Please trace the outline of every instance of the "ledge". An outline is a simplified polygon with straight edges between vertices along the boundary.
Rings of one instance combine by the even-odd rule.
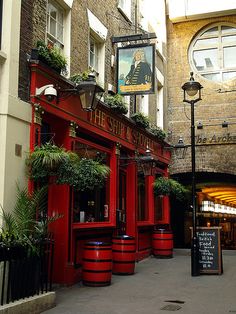
[[[56,306],[55,299],[56,295],[55,292],[47,292],[49,293],[42,294],[27,298],[23,299],[1,306],[0,310],[0,314],[20,314],[31,313],[38,314],[51,308]]]

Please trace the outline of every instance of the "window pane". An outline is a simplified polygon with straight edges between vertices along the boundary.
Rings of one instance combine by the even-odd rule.
[[[235,28],[228,26],[222,26],[221,30],[222,28],[222,34],[231,33],[235,33],[236,32],[236,28]]]
[[[234,47],[228,47],[224,48],[224,67],[227,68],[236,67],[236,46]]]
[[[235,78],[236,78],[236,72],[229,72],[227,73],[223,73],[223,81],[229,80]]]
[[[214,46],[218,45],[218,37],[215,38],[205,39],[203,39],[197,40],[194,46],[194,48],[200,49],[198,48],[204,48],[210,46]]]
[[[226,36],[222,37],[222,43],[232,43],[236,44],[236,35],[232,35],[234,36]]]
[[[63,42],[63,26],[59,24],[58,25],[57,39],[62,42]]]
[[[197,70],[202,71],[207,69],[209,70],[214,69],[218,69],[219,67],[217,59],[217,49],[205,49],[207,50],[198,51],[194,51],[193,53],[193,57],[194,63],[197,69]]]
[[[214,81],[218,81],[219,82],[221,81],[221,77],[220,73],[214,73],[210,74],[203,74],[201,75],[207,79]]]
[[[213,35],[217,35],[218,33],[218,27],[213,27],[215,28],[212,28],[206,31],[202,36],[206,37],[205,36],[207,35],[212,36]]]
[[[54,36],[55,38],[56,36],[56,23],[54,19],[50,19],[50,29],[49,30],[50,34]]]
[[[154,201],[155,218],[155,221],[160,220],[164,219],[163,218],[163,197],[161,196],[155,196]]]
[[[144,173],[139,172],[138,175],[138,220],[140,221],[144,221],[148,218],[146,216],[145,203],[145,178],[143,174]]]

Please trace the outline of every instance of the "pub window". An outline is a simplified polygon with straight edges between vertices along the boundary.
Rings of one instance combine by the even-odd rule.
[[[146,194],[145,181],[145,177],[143,173],[144,172],[138,172],[138,209],[138,221],[146,221],[147,219],[146,202]]]
[[[163,195],[154,195],[154,218],[155,222],[157,221],[161,221],[163,218]],[[156,178],[158,178],[162,176],[163,175],[159,173],[159,174],[156,175]]]
[[[101,188],[96,188],[92,190],[86,191],[78,191],[74,189],[72,193],[73,195],[72,199],[73,223],[84,223],[101,222],[109,220],[108,211],[109,213],[109,179],[107,179],[105,185]],[[109,166],[109,155],[105,152],[100,149],[93,147],[89,145],[77,142],[75,145],[75,152],[82,158],[90,158],[96,160]]]
[[[235,56],[236,52],[236,26],[231,25],[227,24],[216,24],[207,27],[200,33],[195,37],[190,46],[189,52],[189,56],[193,69],[206,79],[216,82],[222,82],[234,79],[236,78],[236,60]]]

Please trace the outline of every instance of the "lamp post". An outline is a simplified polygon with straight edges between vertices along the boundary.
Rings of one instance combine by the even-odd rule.
[[[197,235],[196,224],[197,226],[196,217],[196,192],[195,169],[195,136],[194,113],[194,104],[201,100],[201,93],[202,85],[194,80],[193,76],[193,72],[190,72],[190,80],[183,85],[182,88],[184,91],[184,97],[183,102],[189,103],[191,107],[191,155],[192,177],[192,226],[193,234],[192,232],[191,251],[191,276],[199,276],[199,245]],[[190,97],[187,100],[187,94]]]

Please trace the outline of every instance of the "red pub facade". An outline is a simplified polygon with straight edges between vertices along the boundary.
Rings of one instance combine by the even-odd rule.
[[[58,213],[63,214],[63,218],[56,220],[51,227],[55,238],[54,279],[55,283],[72,284],[81,280],[81,274],[83,247],[86,241],[102,241],[111,242],[112,237],[116,235],[125,234],[135,237],[136,243],[136,262],[150,255],[152,251],[152,234],[156,224],[170,224],[169,207],[169,196],[158,197],[154,195],[152,186],[156,176],[168,176],[168,167],[170,160],[170,151],[166,149],[167,143],[158,141],[151,133],[139,127],[130,119],[125,116],[112,112],[110,108],[103,103],[99,103],[96,111],[88,112],[82,110],[79,95],[74,95],[49,102],[44,95],[36,96],[36,89],[48,84],[67,89],[73,87],[66,79],[41,65],[36,63],[31,63],[31,100],[32,106],[31,143],[31,151],[36,146],[50,139],[57,145],[76,152],[82,157],[93,157],[95,153],[100,155],[103,160],[110,168],[110,174],[105,187],[99,190],[88,192],[81,192],[75,191],[67,185],[50,184],[48,198],[48,212],[53,214]],[[135,159],[136,154],[144,155],[147,147],[151,150],[152,156],[158,161],[152,175],[145,175]]]

